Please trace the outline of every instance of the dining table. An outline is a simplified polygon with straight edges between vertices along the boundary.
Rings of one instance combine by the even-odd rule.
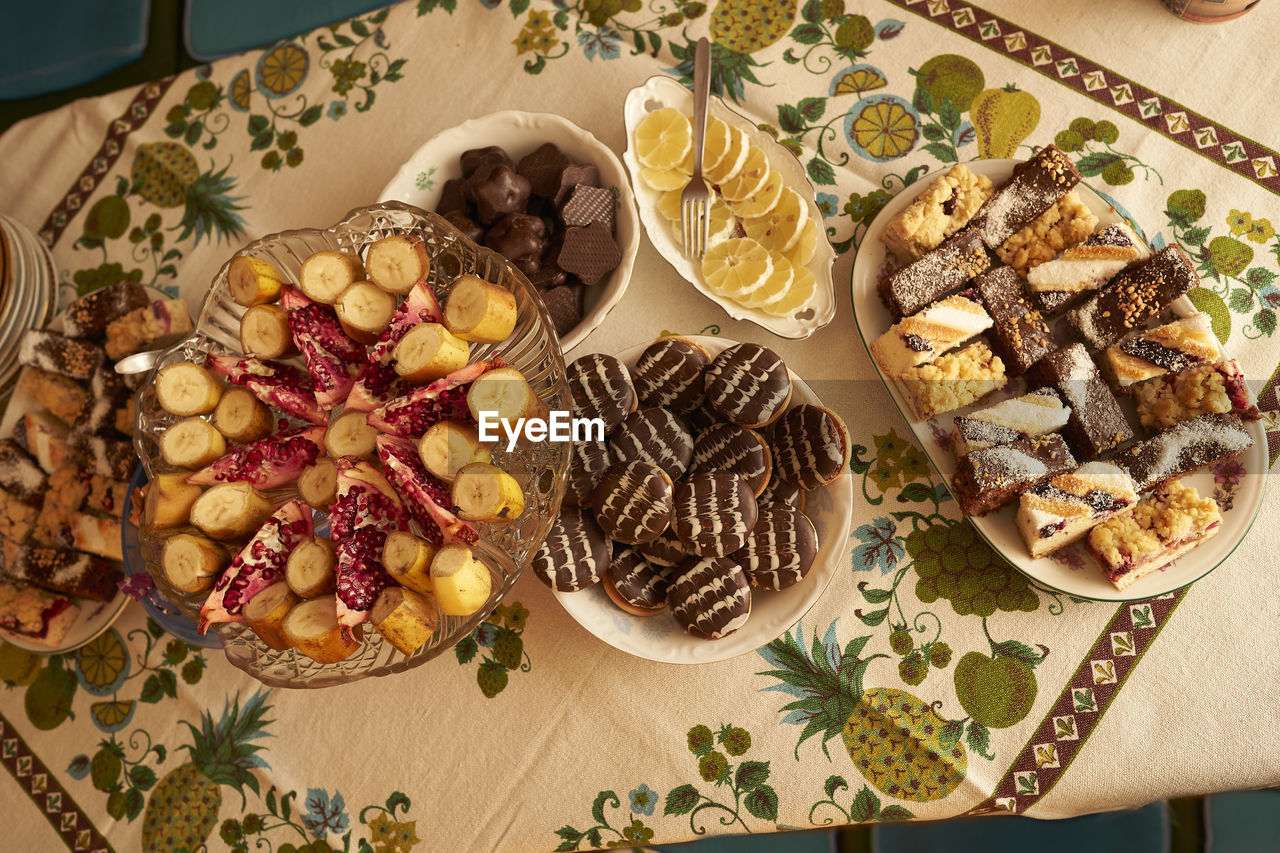
[[[602,643],[571,617],[550,590],[526,571],[490,617],[445,654],[409,671],[317,690],[268,688],[226,660],[220,649],[178,640],[133,602],[103,634],[78,650],[40,656],[0,645],[0,785],[7,850],[537,851],[655,846],[711,836],[1010,814],[1052,819],[1138,806],[1161,798],[1280,785],[1280,562],[1270,548],[1280,528],[1280,489],[1267,488],[1252,528],[1226,560],[1193,584],[1143,601],[1091,601],[1038,585],[1009,566],[971,529],[884,387],[857,332],[849,291],[854,260],[875,216],[906,184],[977,158],[1022,158],[1052,142],[1156,244],[1182,246],[1202,279],[1191,297],[1241,366],[1263,414],[1269,464],[1279,455],[1280,167],[1271,63],[1280,4],[1268,1],[1229,23],[1181,21],[1156,0],[1079,0],[1071,5],[994,0],[409,0],[292,38],[25,120],[0,135],[0,210],[31,229],[53,255],[58,305],[125,279],[186,301],[194,316],[220,267],[245,242],[289,228],[326,226],[370,202],[427,138],[499,109],[560,114],[621,155],[628,146],[623,107],[628,92],[658,74],[691,86],[696,40],[711,39],[711,91],[799,158],[811,182],[834,260],[835,319],[806,339],[785,339],[728,314],[682,279],[644,236],[623,299],[565,361],[590,352],[615,353],[672,333],[757,342],[771,347],[849,428],[852,523],[827,588],[805,614],[769,643],[727,660],[688,666],[649,661]],[[1216,474],[1214,496],[1229,505],[1246,475],[1227,465]]]

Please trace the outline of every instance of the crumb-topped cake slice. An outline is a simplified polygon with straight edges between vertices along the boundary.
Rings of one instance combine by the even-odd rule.
[[[975,276],[989,268],[991,261],[978,235],[967,229],[960,232],[932,251],[886,277],[878,288],[883,302],[896,319],[911,315],[932,303],[960,289]]]
[[[1037,438],[1023,439],[1011,444],[995,446],[970,453],[960,460],[953,483],[953,490],[964,513],[970,516],[982,516],[1013,500],[1019,493],[1049,478],[1073,469],[1078,464],[1060,435],[1050,434]]]
[[[1034,269],[1055,257],[1058,253],[1083,241],[1093,233],[1098,224],[1098,218],[1074,191],[1069,191],[1037,217],[1006,240],[995,252],[1001,261],[1016,270],[1024,278]]]
[[[1212,320],[1207,314],[1197,312],[1156,328],[1133,333],[1106,350],[1107,367],[1119,386],[1124,388],[1133,384],[1202,364],[1215,363],[1226,359],[1225,351],[1212,329]]]
[[[51,648],[55,648],[61,644],[78,616],[79,608],[65,596],[52,595],[34,587],[0,580],[0,627]]]
[[[1078,244],[1064,249],[1054,258],[1030,269],[1026,276],[1029,288],[1045,315],[1052,315],[1071,306],[1099,289],[1130,264],[1150,257],[1150,251],[1128,226],[1123,224],[1111,224],[1092,234]]]
[[[1070,472],[1056,476],[1022,493],[1016,521],[1031,558],[1039,558],[1079,540],[1095,525],[1134,505],[1139,498],[1134,484],[1127,472],[1110,462],[1092,461]]]
[[[1236,455],[1251,447],[1254,442],[1239,416],[1232,414],[1207,413],[1180,423],[1112,456],[1112,461],[1126,469],[1134,480],[1140,492],[1155,488],[1161,484]]]
[[[1081,458],[1091,459],[1117,447],[1132,438],[1134,434],[1113,392],[1103,379],[1093,360],[1082,345],[1075,344],[1048,354],[1037,363],[1030,374],[1034,382],[1055,388],[1072,410],[1064,433],[1074,452]]]
[[[895,376],[926,362],[964,342],[990,327],[993,322],[973,290],[969,289],[934,303],[923,310],[898,322],[871,344],[871,354],[882,371],[889,376]]]
[[[1036,437],[1060,430],[1067,422],[1071,411],[1053,388],[1041,388],[1019,397],[1009,399],[966,415],[954,417],[951,447],[957,458],[979,449]]]
[[[1120,590],[1126,589],[1143,576],[1163,567],[1215,535],[1221,528],[1222,517],[1216,502],[1210,497],[1200,497],[1196,489],[1174,481],[1165,485],[1154,495],[1139,502],[1131,511],[1114,517],[1093,528],[1088,535],[1088,547],[1100,564],[1104,575]]]
[[[965,406],[1002,387],[1006,381],[1004,365],[985,343],[979,340],[956,352],[942,355],[929,362],[899,375],[897,381],[916,419],[921,420]]]
[[[993,193],[992,181],[986,176],[974,173],[963,164],[957,164],[946,173],[935,180],[904,210],[888,223],[880,238],[895,256],[903,260],[916,259],[940,245],[943,241],[961,229]]]
[[[1141,425],[1147,429],[1165,428],[1205,413],[1223,413],[1237,411],[1245,420],[1258,420],[1260,414],[1250,397],[1243,373],[1236,361],[1232,359],[1214,364],[1202,364],[1171,374],[1167,374],[1132,386]]]
[[[1026,225],[1037,218],[1079,183],[1081,176],[1066,154],[1053,145],[1047,145],[1026,161],[1015,166],[1012,178],[996,191],[970,221],[970,227],[977,231],[988,248],[995,250]]]

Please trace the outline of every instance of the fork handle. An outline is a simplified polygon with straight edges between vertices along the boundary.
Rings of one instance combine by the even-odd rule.
[[[701,178],[702,170],[710,76],[710,41],[704,37],[698,40],[695,50],[694,75],[693,155],[693,176]]]

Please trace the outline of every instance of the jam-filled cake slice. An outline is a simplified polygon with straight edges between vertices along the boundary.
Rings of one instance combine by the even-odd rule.
[[[1131,477],[1124,470],[1109,462],[1092,461],[1066,474],[1061,474],[1035,486],[1022,494],[1016,520],[1031,558],[1040,558],[1081,539],[1094,526],[1132,506],[1138,501],[1138,495]]]
[[[1161,568],[1216,535],[1221,528],[1222,517],[1217,504],[1212,498],[1199,496],[1195,489],[1174,480],[1160,488],[1154,495],[1139,502],[1131,511],[1114,517],[1093,528],[1088,535],[1088,548],[1099,562],[1105,576],[1120,590],[1124,590],[1142,577]]]
[[[1251,399],[1243,373],[1234,359],[1214,364],[1202,364],[1171,374],[1167,374],[1132,386],[1140,422],[1145,429],[1162,429],[1206,413],[1238,412],[1246,420],[1256,420],[1261,416]]]
[[[1106,349],[1106,367],[1122,390],[1134,384],[1199,365],[1216,363],[1226,358],[1225,351],[1213,331],[1211,318],[1206,314],[1198,312],[1155,328],[1134,333]]]
[[[933,360],[939,355],[966,341],[989,328],[993,323],[974,290],[968,289],[932,304],[919,312],[898,322],[871,344],[870,351],[877,364],[887,376],[896,376],[912,368]]]
[[[945,174],[936,179],[904,210],[888,223],[880,238],[895,256],[903,260],[916,259],[937,247],[946,239],[961,229],[992,195],[993,185],[987,176],[974,173],[963,164],[956,164]]]

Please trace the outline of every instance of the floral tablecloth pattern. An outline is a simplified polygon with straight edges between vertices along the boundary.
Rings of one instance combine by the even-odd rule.
[[[405,675],[316,692],[264,689],[213,652],[170,638],[133,605],[112,629],[80,651],[41,659],[0,644],[0,747],[8,840],[24,849],[127,850],[577,850],[880,820],[930,819],[997,811],[1056,817],[1137,804],[1166,795],[1280,783],[1280,738],[1268,705],[1280,686],[1278,564],[1268,556],[1280,499],[1271,489],[1253,532],[1224,566],[1186,591],[1125,605],[1084,602],[1033,587],[975,536],[890,405],[855,334],[846,298],[834,323],[807,342],[782,341],[727,317],[683,283],[646,243],[626,297],[582,350],[614,351],[671,330],[769,343],[849,422],[854,442],[855,517],[845,564],[820,602],[789,632],[752,654],[719,664],[683,668],[639,662],[598,642],[569,619],[544,587],[526,576],[499,610],[450,654]],[[621,152],[624,92],[656,73],[690,81],[694,40],[711,35],[715,90],[795,152],[816,185],[842,293],[866,226],[894,193],[923,174],[978,157],[1022,157],[1051,140],[1158,245],[1180,243],[1204,277],[1192,297],[1241,361],[1267,413],[1272,462],[1280,451],[1277,411],[1280,154],[1245,132],[1270,105],[1265,86],[1240,76],[1235,44],[1257,45],[1275,10],[1265,6],[1235,24],[1197,29],[1164,13],[1157,3],[1089,3],[1080,21],[1103,16],[1160,46],[1145,65],[1112,29],[1103,37],[1034,5],[1002,0],[989,9],[951,0],[579,0],[417,0],[22,123],[0,138],[0,190],[7,213],[31,225],[54,252],[62,302],[125,277],[198,303],[214,271],[240,243],[280,228],[327,224],[374,195],[425,138],[464,119],[504,107],[563,113]],[[1238,70],[1162,65],[1180,39]],[[1229,504],[1241,473],[1230,464],[1218,468],[1216,495]]]

